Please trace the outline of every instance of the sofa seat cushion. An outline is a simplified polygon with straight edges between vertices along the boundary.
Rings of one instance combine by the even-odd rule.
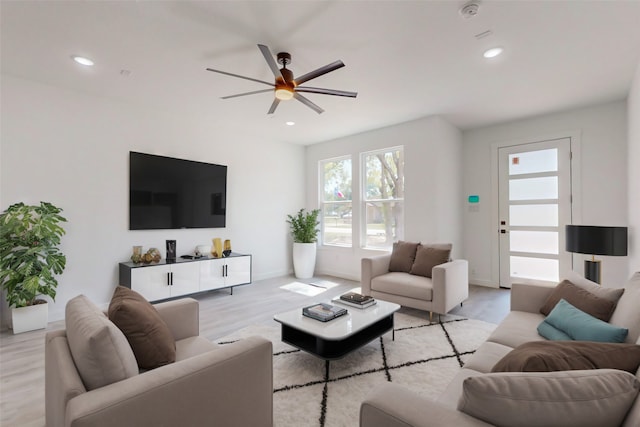
[[[175,340],[169,328],[153,306],[140,294],[128,288],[119,285],[115,290],[108,310],[109,318],[125,335],[135,355],[139,367],[143,369],[153,369],[176,361],[176,349]]]
[[[465,368],[471,369],[479,372],[486,373],[491,372],[497,362],[498,362],[510,353],[513,349],[512,347],[497,343],[488,341],[481,344],[465,365]]]
[[[629,331],[627,336],[625,342],[629,343],[633,343],[640,338],[640,309],[638,309],[640,302],[640,272],[636,272],[625,286],[625,290],[618,302],[617,306],[609,322],[611,324],[621,327],[628,328]]]
[[[519,311],[511,311],[501,323],[497,327],[488,339],[488,341],[497,343],[514,348],[527,342],[544,340],[544,338],[538,334],[537,327],[544,319],[543,315],[539,313],[534,313]]]
[[[201,336],[195,336],[176,341],[176,362],[183,360],[214,350],[219,347],[218,345]]]
[[[542,372],[595,369],[619,369],[635,374],[640,365],[640,345],[630,344],[575,341],[562,342],[552,341],[541,341],[526,343],[514,349],[506,355],[493,367],[492,372]]]
[[[68,301],[65,310],[65,319],[67,339],[74,363],[87,390],[92,390],[138,375],[138,368],[135,356],[125,336],[104,314],[99,308],[82,294]]]
[[[394,295],[401,295],[410,298],[428,301],[432,301],[432,279],[426,277],[413,275],[407,273],[395,272],[390,272],[374,278],[371,281],[371,289],[375,291],[382,292]]]
[[[458,406],[458,410],[497,426],[548,427],[552,426],[583,427],[619,426],[622,422],[638,395],[640,384],[637,378],[630,373],[618,370],[598,369],[556,372],[494,373],[467,378],[463,383],[463,390]]]

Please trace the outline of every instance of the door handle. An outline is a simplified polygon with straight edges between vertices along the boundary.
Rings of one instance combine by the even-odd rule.
[[[502,234],[507,234],[508,232],[508,231],[504,229],[500,229],[499,232]]]

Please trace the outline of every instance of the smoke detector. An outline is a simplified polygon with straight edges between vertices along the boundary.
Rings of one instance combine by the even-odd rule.
[[[479,2],[473,1],[471,1],[462,6],[459,11],[460,15],[465,19],[469,19],[474,17],[478,14],[479,10]]]

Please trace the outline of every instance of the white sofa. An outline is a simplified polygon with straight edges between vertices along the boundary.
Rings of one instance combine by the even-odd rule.
[[[373,391],[361,405],[360,418],[360,427],[385,427],[414,426],[418,427],[441,426],[487,426],[492,425],[458,410],[458,403],[463,392],[463,381],[470,377],[488,376],[495,364],[514,348],[527,342],[546,340],[537,333],[537,327],[545,317],[538,311],[554,288],[543,286],[514,284],[511,297],[511,311],[499,325],[486,342],[484,342],[443,392],[437,401],[431,401],[399,386],[390,383]],[[640,344],[640,271],[629,280],[610,320],[610,324],[630,329],[625,342]],[[636,397],[628,413],[624,416],[623,427],[640,427],[640,397]],[[562,403],[553,402],[558,404],[555,413],[548,414],[555,420],[553,425],[572,425],[567,418],[571,416]],[[566,371],[546,373],[516,373],[526,380],[525,376],[546,375],[560,377],[569,373],[584,372],[590,374],[604,373],[604,369],[589,371]],[[632,375],[622,371],[612,371],[630,377],[636,388],[640,387],[640,369],[637,370],[635,380]],[[572,275],[568,279],[576,284],[587,279]],[[618,425],[613,423],[607,425]]]

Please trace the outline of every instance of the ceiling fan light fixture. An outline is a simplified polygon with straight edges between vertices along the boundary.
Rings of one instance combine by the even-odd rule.
[[[279,87],[275,89],[275,97],[281,101],[288,100],[292,99],[294,97],[294,93],[292,89],[285,87]]]

